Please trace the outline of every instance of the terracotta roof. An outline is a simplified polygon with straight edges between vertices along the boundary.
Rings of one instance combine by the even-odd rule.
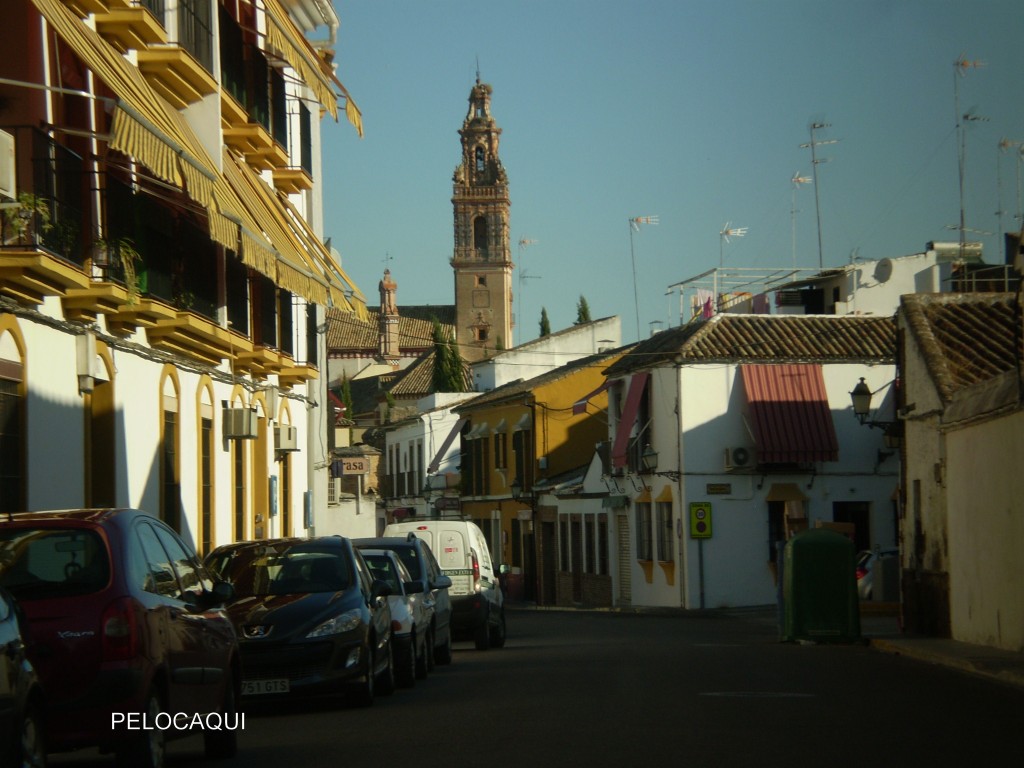
[[[919,345],[930,375],[944,401],[948,403],[956,392],[1014,370],[1024,351],[1018,330],[1021,319],[1015,308],[1014,293],[939,293],[935,294],[909,294],[901,297],[901,307],[907,326]],[[1014,355],[1015,338],[1017,347]]]
[[[393,383],[387,388],[395,399],[404,399],[419,398],[434,392],[433,379],[435,353],[431,351],[412,363],[409,367],[398,373]],[[471,390],[471,376],[468,367],[463,365],[465,389]]]
[[[683,364],[720,363],[836,362],[863,361],[878,363],[894,363],[896,355],[895,321],[892,317],[857,316],[718,314],[707,320],[700,320],[661,332],[639,343],[624,357],[605,371],[607,376],[620,376],[636,370],[658,366],[681,357]]]
[[[596,368],[600,370],[607,366],[608,362],[621,355],[628,346],[607,352],[600,353],[582,358],[527,380],[519,379],[485,393],[453,409],[458,413],[474,409],[479,406],[484,406],[529,393],[536,388],[572,375],[585,367]]]
[[[379,308],[367,308],[368,318],[365,322],[334,308],[328,308],[328,314],[327,346],[330,351],[365,350],[374,355],[379,352]],[[412,305],[398,307],[399,317],[399,347],[404,350],[432,348],[433,318],[437,318],[443,329],[454,335],[455,306],[451,305]]]

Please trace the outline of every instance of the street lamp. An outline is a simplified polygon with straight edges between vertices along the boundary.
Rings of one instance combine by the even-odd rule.
[[[511,483],[510,488],[512,499],[518,502],[521,498],[523,489],[520,480],[517,478]]]
[[[682,472],[671,470],[661,471],[657,471],[659,453],[654,450],[650,444],[647,444],[644,449],[641,455],[641,462],[644,473],[667,477],[678,482]]]
[[[872,397],[880,390],[872,392],[866,382],[863,376],[850,393],[854,412],[860,424],[883,430],[886,448],[898,448],[900,444],[899,421],[882,421],[870,417],[870,409]]]
[[[422,497],[424,501],[426,514],[432,517],[433,509],[431,504],[434,494],[428,478],[421,492]]]

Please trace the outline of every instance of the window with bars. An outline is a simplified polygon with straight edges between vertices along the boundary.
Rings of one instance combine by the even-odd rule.
[[[23,507],[24,492],[22,451],[24,427],[23,420],[23,398],[20,391],[20,381],[6,378],[0,378],[0,512],[9,512],[20,511]]]
[[[652,531],[651,506],[650,502],[637,502],[636,507],[636,534],[637,560],[648,561],[653,560],[652,545]]]
[[[233,439],[231,448],[233,465],[233,488],[232,509],[234,525],[234,541],[245,540],[245,453],[243,441]]]
[[[507,469],[507,435],[503,432],[494,434],[494,456],[496,469]]]
[[[213,421],[209,418],[202,418],[200,426],[201,479],[200,501],[201,507],[200,514],[201,518],[200,533],[200,554],[208,554],[213,547],[212,502],[212,454]]]
[[[657,502],[657,538],[658,560],[664,562],[673,561],[673,519],[671,502]]]
[[[169,526],[178,532],[181,528],[181,522],[180,518],[181,502],[180,485],[178,475],[178,415],[176,411],[166,408],[163,412],[162,434],[163,438],[162,450],[163,460],[163,489],[161,503],[161,519]]]
[[[585,572],[589,574],[596,574],[595,543],[595,522],[592,515],[586,515],[584,519],[585,553]]]

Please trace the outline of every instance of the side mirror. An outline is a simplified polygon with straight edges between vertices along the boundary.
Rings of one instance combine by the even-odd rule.
[[[386,581],[377,579],[373,581],[371,588],[371,599],[375,599],[393,594],[390,586]]]
[[[511,567],[507,564],[501,564],[499,567],[499,573],[504,575],[510,573]]]
[[[423,581],[412,581],[403,583],[405,594],[421,594],[427,591]]]
[[[446,589],[452,587],[452,579],[448,576],[441,573],[431,584],[431,589]]]
[[[235,591],[232,585],[226,581],[216,581],[210,591],[211,601],[214,605],[222,605],[227,603],[234,599]]]

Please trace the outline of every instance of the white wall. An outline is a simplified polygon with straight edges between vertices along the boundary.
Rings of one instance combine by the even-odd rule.
[[[1024,411],[1018,410],[1013,414],[948,432],[946,485],[948,497],[948,535],[951,628],[953,639],[1024,653],[1024,603],[1021,599],[1021,586],[1024,582],[1024,559],[1021,546],[1024,541],[1024,474],[1020,470],[1020,457],[1024,455]]]
[[[532,341],[473,364],[471,368],[476,392],[487,392],[512,381],[520,379],[528,380],[571,362],[606,349],[614,349],[621,346],[621,324],[618,316],[598,320]]]
[[[891,497],[898,483],[898,461],[894,456],[877,466],[877,450],[883,446],[882,431],[860,425],[853,414],[849,392],[862,375],[874,390],[894,379],[894,366],[825,365],[823,375],[839,446],[839,461],[817,464],[817,473],[803,472],[763,475],[754,469],[725,471],[724,449],[742,446],[754,451],[753,439],[744,418],[746,397],[736,364],[660,368],[652,371],[653,403],[652,445],[659,454],[658,471],[682,470],[681,479],[646,475],[634,480],[648,484],[652,501],[658,498],[666,486],[672,487],[673,522],[682,535],[675,540],[679,550],[671,583],[666,569],[654,563],[649,581],[644,567],[634,559],[631,565],[632,605],[700,607],[702,575],[705,607],[767,604],[776,601],[776,587],[768,549],[768,495],[774,484],[793,484],[804,497],[809,526],[832,521],[834,501],[870,502],[872,543],[882,547],[895,545],[895,522]],[[689,537],[689,509],[692,502],[711,503],[713,536],[702,543]],[[676,462],[676,380],[677,374],[681,385],[682,464]],[[637,516],[635,501],[628,510],[635,553]],[[634,500],[639,495],[629,477],[620,480]],[[709,493],[708,485],[729,489],[723,493]],[[657,506],[652,502],[652,522],[657,520]]]

